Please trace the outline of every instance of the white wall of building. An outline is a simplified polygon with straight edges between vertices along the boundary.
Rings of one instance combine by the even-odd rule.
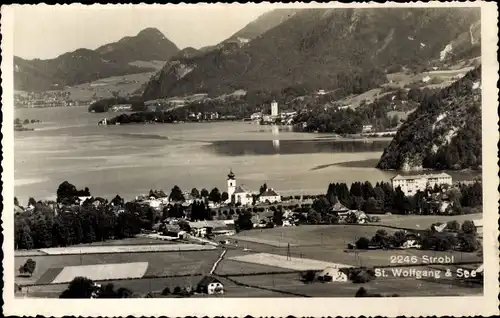
[[[253,202],[251,195],[249,198],[249,193],[245,193],[237,193],[233,195],[234,197],[234,202],[232,203],[239,203],[242,205],[248,205],[252,203],[252,200]]]
[[[274,100],[271,104],[271,116],[276,117],[274,116],[278,116],[278,103],[275,101]]]
[[[216,292],[216,288],[218,288],[218,287],[222,289],[221,293],[223,293],[223,285],[220,283],[210,283],[207,288],[208,294],[215,294]]]
[[[420,175],[412,177],[404,177],[396,176],[392,181],[392,185],[394,189],[401,187],[401,189],[406,196],[411,196],[415,195],[419,191],[424,191],[428,187],[433,187],[436,185],[452,185],[452,177],[448,175],[444,174],[440,174],[436,175]]]
[[[277,202],[281,202],[281,196],[277,195],[279,196],[260,196],[259,198],[259,202],[264,203],[267,201],[271,202],[269,203]]]
[[[236,187],[236,180],[234,179],[228,179],[227,182],[227,187],[228,199],[226,203],[232,202],[231,201],[232,195],[234,194]]]

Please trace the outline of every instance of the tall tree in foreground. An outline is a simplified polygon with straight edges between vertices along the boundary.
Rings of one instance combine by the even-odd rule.
[[[87,298],[91,298],[96,289],[94,282],[90,279],[85,277],[76,277],[69,284],[67,289],[63,291],[59,298],[80,298],[82,299]]]

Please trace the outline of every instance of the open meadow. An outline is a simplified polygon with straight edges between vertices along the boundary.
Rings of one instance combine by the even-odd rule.
[[[376,223],[376,225],[385,225],[403,228],[414,229],[418,229],[422,230],[427,229],[434,223],[440,222],[444,223],[455,220],[461,223],[467,220],[477,220],[482,219],[482,214],[478,213],[479,214],[453,215],[450,216],[436,215],[378,215],[381,219],[380,223]]]
[[[458,217],[420,216],[385,216],[381,223],[374,226],[356,225],[313,225],[267,229],[250,230],[233,236],[227,237],[232,247],[237,243],[240,248],[230,248],[216,271],[222,274],[237,274],[238,270],[244,273],[258,273],[296,270],[300,269],[283,262],[270,261],[266,258],[261,258],[249,255],[263,253],[284,257],[289,256],[294,259],[308,259],[337,264],[343,264],[351,266],[401,266],[395,256],[416,256],[416,264],[425,263],[428,258],[451,256],[455,262],[479,263],[483,260],[475,253],[466,253],[455,251],[430,251],[414,249],[372,250],[347,250],[347,244],[355,241],[361,237],[371,238],[379,228],[383,228],[390,234],[398,230],[392,227],[420,228],[416,225],[422,224],[421,230],[429,227],[432,223],[456,220],[460,222],[480,218],[482,215],[467,215]],[[391,226],[385,229],[383,225]],[[285,244],[290,243],[290,248]],[[240,249],[245,247],[246,251]]]
[[[36,268],[32,276],[23,277],[16,276],[15,281],[19,284],[48,284],[52,283],[65,267],[75,266],[90,265],[122,264],[131,263],[147,263],[147,268],[142,277],[156,277],[167,276],[201,274],[209,272],[220,254],[220,250],[209,250],[205,251],[158,252],[136,253],[89,254],[73,255],[53,255],[22,257],[15,257],[15,267],[16,269],[25,263],[28,258],[33,259],[36,263]],[[116,279],[120,278],[125,279],[130,277],[131,272],[121,271],[123,277],[112,277]]]
[[[89,244],[82,244],[72,245],[72,248],[83,248],[99,246],[121,246],[128,245],[126,246],[139,245],[151,245],[170,244],[174,243],[170,241],[157,240],[139,236],[137,237],[129,238],[112,240],[108,240],[100,242],[93,242]],[[15,256],[37,256],[48,255],[40,250],[34,249],[32,250],[15,250]],[[78,250],[77,254],[81,253]]]
[[[151,68],[151,72],[123,75],[104,78],[91,82],[64,88],[64,91],[70,93],[72,99],[79,100],[90,100],[94,98],[100,99],[113,97],[113,92],[119,92],[122,94],[132,95],[141,89],[150,79],[158,71],[164,66],[165,62],[163,61],[137,61],[129,63],[132,65]]]
[[[211,245],[189,244],[181,244],[166,244],[144,245],[125,245],[103,246],[82,246],[39,249],[39,251],[48,255],[62,255],[85,254],[96,254],[119,253],[133,253],[156,252],[168,252],[185,251],[208,250],[214,249],[215,247]]]

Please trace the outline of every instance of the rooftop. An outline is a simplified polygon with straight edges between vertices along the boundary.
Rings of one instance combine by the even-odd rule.
[[[335,203],[331,208],[331,210],[336,212],[337,211],[345,211],[349,210],[349,209],[339,202]]]
[[[242,185],[238,186],[237,186],[234,192],[234,194],[243,193],[247,193],[251,192],[249,191]]]
[[[207,286],[212,283],[221,283],[218,279],[212,276],[206,275],[208,276],[205,276],[199,281],[198,286]]]
[[[262,197],[271,196],[275,197],[273,196],[279,196],[279,194],[272,189],[269,188],[267,189],[260,195]]]
[[[202,228],[206,227],[217,228],[222,228],[227,227],[227,224],[222,220],[216,220],[210,221],[204,220],[206,221],[189,222],[190,227],[193,228]]]

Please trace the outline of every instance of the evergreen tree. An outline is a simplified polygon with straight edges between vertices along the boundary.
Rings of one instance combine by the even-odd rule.
[[[184,202],[185,200],[184,196],[181,189],[176,184],[172,189],[169,197],[170,201],[179,202]]]
[[[201,197],[203,198],[207,198],[209,195],[209,193],[207,189],[203,188],[200,193]]]
[[[199,193],[198,189],[194,188],[191,191],[191,196],[194,198],[199,198],[200,196],[200,191]]]
[[[396,210],[401,214],[406,214],[411,211],[411,203],[402,191],[400,187],[398,187],[395,192],[394,203],[394,209]]]
[[[363,196],[363,192],[361,183],[359,182],[355,182],[351,184],[350,193],[351,197],[361,197]]]
[[[21,231],[20,236],[20,240],[18,246],[19,249],[25,249],[30,250],[34,248],[34,244],[33,239],[31,235],[31,232],[28,226],[24,226]]]
[[[40,216],[34,221],[33,234],[33,239],[35,248],[46,248],[52,246],[52,237],[51,233],[52,227],[49,228],[45,217]]]
[[[366,181],[362,186],[363,199],[366,200],[369,198],[374,197],[375,195],[374,189],[372,185],[369,181]]]
[[[28,201],[28,205],[30,205],[34,207],[35,207],[37,203],[35,199],[32,197],[30,197]]]
[[[222,198],[221,194],[218,188],[217,189],[216,187],[212,189],[209,195],[209,200],[213,202],[217,203],[221,202],[221,198]]]

